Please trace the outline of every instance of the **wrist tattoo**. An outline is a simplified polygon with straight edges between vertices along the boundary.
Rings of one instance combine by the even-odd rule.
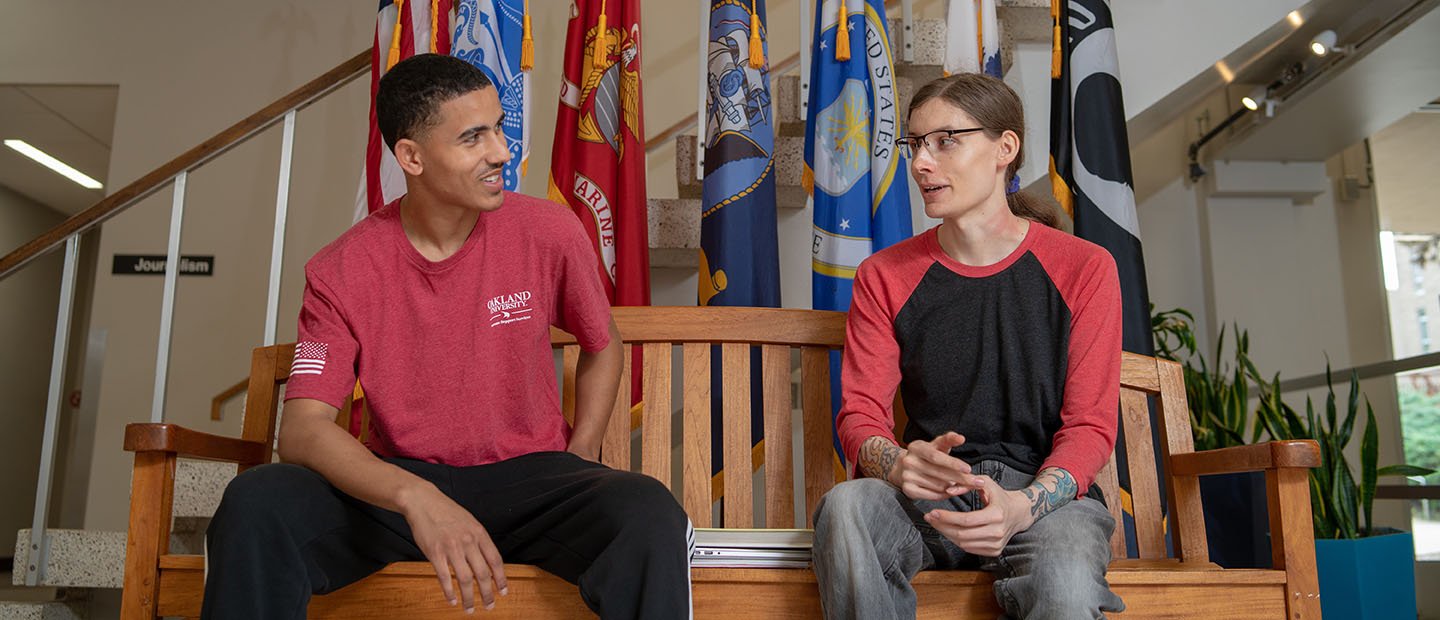
[[[1052,467],[1041,471],[1030,486],[1022,489],[1022,493],[1031,501],[1031,515],[1037,520],[1073,500],[1078,494],[1078,484],[1069,472],[1060,468]]]
[[[900,447],[882,436],[872,436],[863,442],[859,452],[857,467],[864,476],[888,481],[889,475],[902,451]]]

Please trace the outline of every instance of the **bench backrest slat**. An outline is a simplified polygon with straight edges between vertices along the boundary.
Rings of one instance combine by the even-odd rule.
[[[631,463],[631,431],[633,426],[631,413],[632,355],[633,347],[626,345],[623,350],[622,369],[617,397],[608,420],[601,448],[601,462],[613,469],[629,471]],[[572,383],[568,388],[573,397],[573,369],[567,373]]]

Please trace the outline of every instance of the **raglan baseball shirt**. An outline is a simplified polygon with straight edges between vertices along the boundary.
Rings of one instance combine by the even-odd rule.
[[[575,335],[583,351],[598,351],[609,344],[609,306],[589,239],[572,211],[550,202],[508,192],[500,209],[483,213],[459,251],[439,262],[428,261],[415,249],[403,231],[398,200],[373,213],[315,255],[306,265],[306,284],[299,320],[298,345],[284,399],[309,398],[340,407],[359,376],[372,414],[368,448],[382,456],[404,457],[453,466],[482,465],[534,452],[566,450],[570,429],[560,411],[549,331],[552,324]]]
[[[860,445],[871,436],[892,437],[894,392],[899,386],[908,419],[902,444],[956,430],[967,440],[951,453],[969,464],[991,459],[1032,474],[1050,466],[1063,468],[1074,477],[1083,494],[1113,451],[1118,418],[1121,327],[1119,284],[1114,259],[1101,247],[1040,224],[1031,223],[1023,241],[1011,254],[993,265],[978,267],[958,263],[940,248],[937,227],[871,256],[860,265],[855,278],[842,367],[842,405],[836,424],[846,461],[854,464]]]

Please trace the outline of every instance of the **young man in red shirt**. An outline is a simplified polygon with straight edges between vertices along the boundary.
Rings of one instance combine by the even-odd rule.
[[[397,560],[429,560],[451,605],[494,607],[508,591],[503,562],[534,564],[577,585],[585,602],[603,618],[683,618],[689,616],[689,521],[666,487],[651,477],[608,469],[595,459],[618,386],[623,352],[589,241],[575,215],[553,203],[503,191],[502,168],[509,159],[497,91],[479,69],[452,57],[426,54],[397,63],[381,80],[376,101],[378,126],[406,176],[409,193],[354,226],[308,262],[297,346],[279,433],[280,464],[263,465],[238,476],[228,488],[207,535],[208,575],[203,612],[206,618],[303,618],[310,594],[335,591]],[[581,346],[574,427],[560,413],[549,338],[551,324],[574,334]],[[336,414],[359,376],[371,411],[371,434],[365,446],[335,424]]]

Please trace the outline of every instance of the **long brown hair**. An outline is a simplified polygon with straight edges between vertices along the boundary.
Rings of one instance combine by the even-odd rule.
[[[929,82],[920,88],[911,99],[907,113],[907,119],[916,109],[929,100],[937,98],[966,112],[985,128],[984,133],[996,140],[1007,130],[1014,132],[1020,141],[1016,157],[1008,166],[1005,173],[1006,187],[1015,182],[1016,175],[1023,162],[1025,129],[1023,105],[1018,95],[1001,80],[982,73],[959,73]],[[1011,211],[1017,216],[1053,227],[1057,226],[1057,216],[1047,203],[1025,192],[1019,191],[1007,194],[1006,200]]]

